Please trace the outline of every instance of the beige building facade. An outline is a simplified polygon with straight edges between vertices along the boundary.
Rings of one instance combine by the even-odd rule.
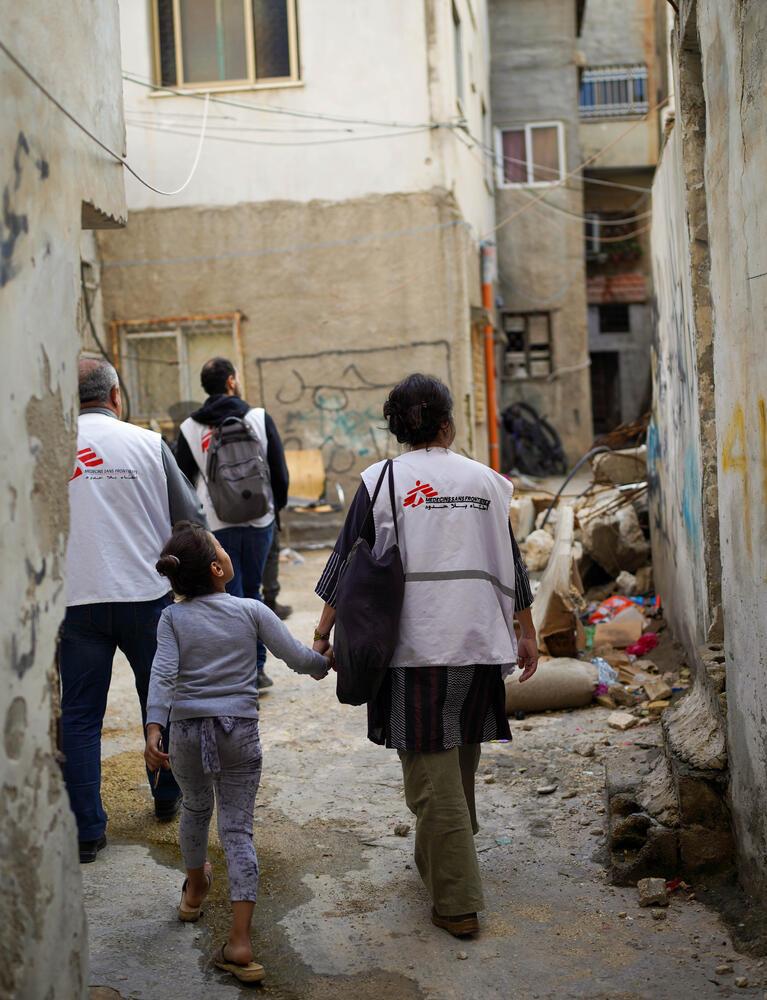
[[[467,0],[361,6],[346,0],[271,4],[284,13],[283,21],[258,21],[258,5],[244,4],[243,22],[217,54],[221,25],[186,22],[170,6],[156,1],[121,8],[129,155],[172,188],[189,172],[203,127],[204,93],[212,96],[197,169],[184,191],[170,199],[128,182],[129,223],[124,231],[100,236],[104,332],[127,387],[133,421],[157,423],[170,437],[189,408],[203,398],[198,376],[202,362],[215,353],[232,356],[240,365],[248,401],[267,406],[288,448],[321,449],[327,474],[349,490],[362,468],[397,448],[382,429],[381,406],[391,385],[413,370],[426,370],[446,380],[454,393],[459,447],[478,459],[488,459],[479,243],[494,221],[489,155],[473,148],[464,133],[489,134],[488,30],[485,4]],[[248,42],[239,55],[234,38]]]

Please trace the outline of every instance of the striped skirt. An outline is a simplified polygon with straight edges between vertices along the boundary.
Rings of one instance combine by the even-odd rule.
[[[470,665],[390,669],[376,699],[368,704],[368,737],[372,742],[395,749],[416,752],[435,752],[462,745],[512,739],[505,711],[505,692],[500,665]]]

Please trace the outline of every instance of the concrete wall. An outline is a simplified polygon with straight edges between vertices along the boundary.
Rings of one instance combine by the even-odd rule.
[[[629,321],[629,331],[619,333],[600,333],[598,306],[589,305],[588,314],[589,336],[589,349],[591,353],[614,352],[618,354],[618,373],[621,422],[631,422],[641,416],[650,394],[651,371],[649,362],[653,339],[653,322],[650,308],[644,302],[628,305]]]
[[[694,310],[680,129],[676,126],[665,145],[654,183],[652,245],[656,308],[656,343],[653,360],[653,410],[648,436],[648,467],[655,588],[663,597],[666,613],[689,652],[705,641],[711,613],[705,588],[706,570],[701,487],[702,469],[699,386],[695,350],[696,331]]]
[[[767,98],[764,87],[764,40],[767,36],[767,8],[758,0],[747,0],[737,5],[723,5],[707,0],[696,5],[706,108],[705,180],[711,255],[710,286],[714,328],[713,340],[719,497],[719,535],[721,539],[722,587],[727,665],[728,733],[731,768],[732,807],[745,885],[767,892],[767,743],[764,736],[767,713],[767,466],[767,371],[764,341],[764,318],[767,312],[767,250],[764,239],[767,165]]]
[[[4,736],[0,748],[0,879],[4,888],[0,898],[0,995],[21,998],[85,998],[88,958],[75,825],[55,755],[55,639],[64,610],[63,563],[68,526],[67,485],[75,455],[77,312],[80,284],[79,242],[82,213],[107,225],[125,215],[121,169],[77,130],[5,56],[0,53],[0,172],[4,209],[0,230],[0,312],[6,363],[2,373],[2,430],[7,443],[0,516],[5,568],[0,585],[1,628],[3,653],[0,710]],[[86,125],[120,153],[123,146],[117,3],[87,4],[64,2],[54,6],[34,2],[1,6],[0,35],[16,57]]]
[[[264,403],[289,447],[322,448],[327,472],[349,489],[361,469],[398,447],[385,431],[380,409],[390,387],[405,374],[421,369],[439,375],[451,384],[456,404],[458,446],[479,458],[487,458],[485,434],[476,435],[469,331],[471,303],[479,298],[478,269],[471,236],[451,195],[439,190],[425,194],[378,196],[335,203],[276,202],[220,208],[177,208],[133,213],[125,231],[101,234],[103,295],[106,321],[241,312],[245,392],[251,404]],[[356,239],[370,233],[411,231],[391,238]],[[194,372],[191,382],[203,397]]]
[[[502,380],[499,396],[501,410],[516,400],[530,403],[557,428],[571,463],[587,451],[592,439],[591,407],[582,222],[583,198],[581,180],[576,176],[565,185],[552,189],[542,204],[526,210],[497,231],[498,291],[505,311],[552,310],[552,369],[576,369],[553,377]],[[569,172],[581,162],[578,140],[577,73],[574,58],[575,34],[575,4],[565,0],[543,4],[530,0],[491,0],[489,11],[491,27],[491,78],[494,126],[501,127],[540,121],[562,121],[564,128],[565,169]],[[499,223],[513,215],[544,188],[527,189],[516,186],[496,189],[496,213]]]
[[[677,121],[663,155],[654,190],[653,244],[658,308],[656,409],[649,450],[653,488],[653,549],[656,578],[676,629],[690,649],[704,638],[721,598],[727,668],[727,717],[732,811],[743,884],[756,894],[767,890],[767,746],[764,738],[766,717],[767,563],[767,415],[763,317],[767,308],[767,264],[763,236],[764,224],[767,102],[763,85],[763,40],[767,33],[767,10],[756,0],[724,6],[710,0],[688,0],[681,4],[675,54]]]

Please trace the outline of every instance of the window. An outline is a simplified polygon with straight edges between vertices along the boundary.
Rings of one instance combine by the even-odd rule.
[[[582,118],[598,118],[620,116],[642,115],[648,112],[647,85],[647,67],[642,65],[594,68],[585,70],[582,75],[580,93],[580,114]]]
[[[161,86],[180,87],[220,86],[225,83],[243,85],[271,81],[298,80],[298,53],[295,0],[155,0],[156,54],[156,74]]]
[[[518,184],[530,185],[556,183],[562,178],[564,169],[563,133],[561,122],[544,122],[499,130],[498,146],[499,166],[499,183],[503,186]]]
[[[463,50],[463,44],[461,20],[454,2],[453,1],[452,6],[453,32],[456,93],[456,97],[459,104],[463,104],[464,98]]]
[[[630,333],[630,327],[629,308],[628,304],[618,303],[612,303],[610,304],[603,304],[598,306],[599,314],[599,333]]]
[[[598,256],[600,251],[600,217],[599,213],[593,212],[586,212],[584,219],[585,241],[585,251],[587,259],[592,259]]]
[[[521,313],[504,313],[502,317],[503,331],[506,338],[505,367],[505,376],[514,379],[522,379],[548,376],[552,371],[551,348],[551,312],[532,311]]]
[[[215,356],[227,356],[241,369],[239,338],[240,313],[219,316],[180,318],[142,323],[126,322],[112,324],[113,342],[119,361],[119,368],[128,390],[131,419],[146,422],[154,420],[165,426],[180,423],[197,404],[190,406],[193,401],[202,400],[205,394],[200,386],[199,373],[205,361]]]

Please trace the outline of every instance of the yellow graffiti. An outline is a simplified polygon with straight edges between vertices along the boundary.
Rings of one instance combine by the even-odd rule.
[[[752,556],[748,470],[748,463],[746,451],[746,439],[744,415],[742,407],[739,403],[735,409],[732,422],[727,432],[723,448],[722,461],[722,467],[725,472],[730,471],[740,473],[742,480],[743,511],[746,535],[746,543],[749,555]],[[737,443],[738,453],[733,452]]]

